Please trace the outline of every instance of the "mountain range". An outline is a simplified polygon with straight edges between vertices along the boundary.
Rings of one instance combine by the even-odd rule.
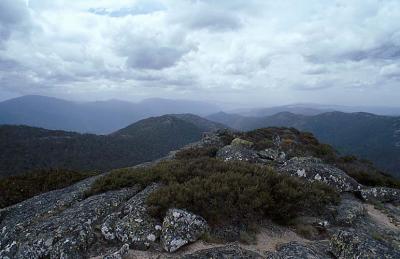
[[[330,112],[309,116],[283,112],[271,116],[257,117],[249,117],[236,114],[229,114],[221,112],[206,117],[213,121],[219,122],[239,130],[250,130],[265,127],[274,126],[293,127],[300,130],[311,132],[322,142],[332,145],[336,150],[342,154],[354,154],[360,157],[371,161],[380,168],[389,172],[393,175],[400,177],[400,117],[388,116],[381,116],[368,113],[356,113]]]
[[[200,115],[206,115],[221,110],[218,106],[205,102],[182,100],[156,99],[146,99],[138,103],[116,100],[89,102],[76,102],[44,96],[30,95],[4,101],[0,103],[0,124],[25,125],[55,130],[60,130],[73,131],[83,133],[108,134],[127,126],[137,121],[153,116],[158,116],[167,114],[190,113]]]
[[[269,107],[256,108],[244,109],[235,109],[227,112],[245,116],[258,117],[268,116],[276,114],[282,112],[288,112],[296,114],[312,116],[310,115],[316,115],[328,112],[339,111],[348,113],[361,112],[371,113],[373,114],[391,116],[400,116],[400,107],[371,106],[355,106],[333,105],[327,105],[311,103],[300,103],[298,104],[293,104],[277,106]]]
[[[345,110],[350,111],[357,110],[357,107],[331,105],[301,104],[288,105],[256,109],[236,110],[237,113],[214,112],[221,110],[218,106],[209,103],[184,100],[149,99],[136,103],[117,100],[90,102],[75,102],[43,96],[25,96],[5,101],[0,103],[0,124],[33,126],[53,130],[59,130],[83,133],[102,134],[103,137],[86,134],[84,139],[96,139],[95,143],[105,143],[120,133],[139,126],[144,122],[137,122],[143,119],[166,114],[175,114],[173,119],[180,119],[194,126],[197,130],[202,132],[223,127],[228,127],[239,130],[249,130],[271,126],[280,126],[291,127],[311,132],[321,141],[331,145],[342,154],[353,154],[374,162],[379,168],[400,177],[400,117],[377,115],[360,112],[355,113],[339,112],[334,110]],[[374,110],[381,113],[396,114],[396,108],[374,107],[360,107],[359,110]],[[171,143],[165,145],[177,147],[184,142],[188,143],[185,135],[170,135],[176,137],[176,146]],[[149,157],[150,153],[155,154],[149,159],[155,158],[166,150],[162,148],[158,151],[154,146],[152,151],[142,157]],[[16,127],[17,131],[25,129],[24,136],[29,140],[29,134],[35,134],[35,130],[24,127]],[[152,121],[154,130],[158,132],[157,120],[153,118],[145,122]],[[148,144],[154,132],[149,130],[145,138]],[[186,115],[181,113],[190,113],[205,116],[206,120],[198,116]],[[127,153],[132,152],[141,156],[140,152],[126,150]],[[187,127],[182,124],[184,132],[189,132]],[[4,127],[10,132],[15,128]],[[136,160],[132,158],[135,162],[144,160],[140,158]],[[4,166],[11,163],[4,160]],[[122,158],[118,158],[112,163],[123,164],[115,161]],[[84,168],[97,168],[89,165]],[[136,136],[137,141],[141,141],[140,137]],[[92,147],[99,149],[99,144]],[[124,145],[122,140],[119,148]],[[180,138],[186,139],[180,143]],[[169,132],[164,132],[166,137]],[[85,152],[89,152],[88,146]],[[209,121],[221,123],[216,124]],[[99,161],[94,163],[103,163]]]
[[[218,123],[211,122],[195,115],[187,114],[179,115],[166,115],[158,117],[151,117],[137,122],[122,129],[107,135],[83,134],[57,130],[51,130],[26,126],[14,126],[10,125],[0,126],[0,177],[19,174],[36,169],[43,169],[60,168],[72,170],[104,170],[132,166],[144,162],[153,160],[166,155],[169,151],[177,149],[189,143],[200,140],[204,132],[212,131],[225,127]]]

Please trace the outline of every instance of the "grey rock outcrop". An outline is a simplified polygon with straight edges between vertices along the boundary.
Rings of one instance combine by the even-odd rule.
[[[257,259],[266,258],[254,252],[249,250],[244,249],[236,245],[226,245],[228,246],[224,246],[206,249],[195,252],[195,253],[183,256],[182,258],[187,259]]]
[[[364,232],[349,228],[345,229],[341,228],[342,229],[335,229],[331,235],[331,252],[338,258],[400,258],[400,251],[391,245],[384,241],[370,235]]]
[[[336,209],[337,214],[335,216],[335,224],[341,226],[350,226],[354,224],[356,220],[357,220],[363,217],[367,214],[367,212],[362,203],[357,200],[353,198],[345,197],[343,197],[339,205]]]
[[[84,258],[89,246],[94,242],[95,238],[94,231],[100,220],[136,193],[137,189],[124,189],[117,191],[112,191],[90,197],[74,204],[57,214],[44,216],[36,219],[30,222],[24,228],[19,230],[14,240],[9,240],[3,245],[0,253],[0,257],[21,258],[41,258],[45,257],[54,258]],[[16,243],[11,249],[7,249],[8,245]]]
[[[154,246],[155,242],[159,237],[161,232],[161,224],[147,213],[147,208],[145,201],[150,194],[159,188],[159,184],[152,184],[124,203],[124,206],[118,211],[111,214],[106,217],[101,227],[101,232],[105,239],[110,240],[117,240],[120,242],[129,244],[130,248],[141,249],[146,249],[151,246]]]
[[[323,163],[321,159],[316,158],[312,157],[294,157],[286,162],[279,170],[281,173],[285,173],[294,176],[298,177],[303,178],[311,182],[318,181],[325,183],[337,190],[341,192],[349,192],[356,191],[361,189],[361,185],[357,183],[354,179],[349,176],[343,171],[333,166]]]
[[[256,151],[252,150],[240,145],[228,145],[218,150],[216,157],[223,159],[225,161],[242,161],[255,163],[260,161],[259,156],[258,156]]]
[[[365,188],[359,191],[362,198],[366,201],[370,201],[389,202],[400,202],[400,190],[398,189],[383,187],[374,187],[370,188]]]
[[[169,252],[173,252],[177,250],[181,247],[187,244],[195,241],[201,237],[208,229],[207,222],[203,218],[199,216],[184,210],[178,209],[169,209],[167,212],[163,222],[162,228],[162,232],[161,241],[164,249]]]

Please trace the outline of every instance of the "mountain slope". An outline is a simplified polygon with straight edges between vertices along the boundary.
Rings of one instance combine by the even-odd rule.
[[[186,113],[205,114],[217,111],[219,108],[208,103],[193,101],[182,100],[150,99],[144,100],[138,103],[134,103],[116,100],[101,101],[81,103],[48,97],[31,95],[0,102],[0,124],[23,125],[53,129],[71,131],[75,131],[83,133],[107,134],[117,130],[139,120],[153,116],[158,116],[173,113]]]
[[[219,114],[210,116],[207,118],[219,122],[223,122],[227,125],[240,130],[249,130],[263,127],[276,126],[292,127],[311,132],[321,141],[329,144],[333,146],[340,152],[344,154],[353,154],[372,161],[380,168],[400,177],[400,117],[381,116],[365,113],[354,113],[332,112],[311,116],[298,115],[286,112],[269,116],[257,118],[253,117],[237,116]]]
[[[24,126],[0,126],[0,176],[19,174],[34,169],[59,168],[78,170],[104,170],[129,166],[142,162],[153,160],[165,155],[170,151],[177,149],[189,143],[199,140],[205,130],[221,128],[220,124],[208,122],[203,127],[171,115],[166,115],[142,120],[125,128],[108,135],[81,134],[70,132],[49,130]],[[195,115],[191,115],[194,119]]]

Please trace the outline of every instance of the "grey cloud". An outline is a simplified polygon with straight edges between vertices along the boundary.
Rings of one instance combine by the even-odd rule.
[[[204,1],[192,1],[187,4],[172,6],[173,11],[169,16],[169,20],[173,23],[178,23],[190,30],[195,30],[206,29],[210,31],[229,31],[236,30],[242,27],[242,20],[240,16],[240,10],[234,11],[234,9],[238,7],[236,5],[232,6],[231,5],[221,1],[214,2]]]
[[[22,66],[17,62],[11,59],[3,58],[0,55],[0,71],[14,71],[21,70],[22,68]]]
[[[343,54],[339,58],[347,60],[358,61],[367,60],[365,59],[376,60],[393,60],[400,59],[400,46],[398,46],[392,43],[387,43],[389,44],[384,44],[378,47],[373,48],[366,50],[362,50],[360,51],[358,50]]]
[[[126,7],[114,10],[110,10],[105,8],[90,8],[88,11],[95,14],[100,15],[106,15],[112,17],[123,17],[129,15],[134,15],[149,14],[158,11],[165,10],[165,6],[161,3],[157,1],[146,0],[141,0],[143,1],[137,1],[134,5],[130,7]]]
[[[310,55],[305,55],[305,58],[309,61],[316,64],[320,64],[332,62],[337,63],[343,62],[350,61],[358,62],[366,60],[374,61],[395,60],[400,60],[400,45],[393,42],[383,42],[379,45],[366,49],[355,49],[339,52],[335,52],[336,50],[331,51],[326,53],[317,53]]]
[[[130,68],[147,69],[153,69],[158,70],[166,68],[173,66],[180,60],[182,56],[189,51],[185,49],[178,49],[171,47],[146,46],[145,46],[132,49],[128,55],[127,64]]]
[[[197,29],[201,29],[206,28],[212,30],[218,31],[235,30],[240,28],[242,24],[240,18],[234,15],[227,13],[222,12],[224,11],[213,11],[209,10],[206,12],[200,12],[196,13],[190,17],[185,21],[190,28]]]
[[[24,1],[20,0],[1,0],[0,3],[0,44],[8,39],[11,35],[13,31],[17,30],[21,30],[25,31],[29,29],[29,13],[26,5]]]
[[[316,75],[325,74],[329,72],[329,71],[327,68],[323,67],[310,67],[312,68],[308,68],[303,71],[304,74],[309,75]]]
[[[379,74],[384,77],[389,79],[393,79],[397,80],[400,79],[400,64],[390,64],[392,65],[388,65],[381,68]]]
[[[393,90],[391,102],[396,103],[400,94],[397,87],[400,71],[400,11],[398,1],[341,1],[340,5],[324,0],[312,0],[306,5],[292,1],[231,0],[227,1],[199,0],[137,0],[133,1],[93,0],[30,0],[27,8],[24,0],[0,0],[0,90],[22,93],[67,92],[74,96],[94,93],[106,97],[111,91],[117,96],[136,96],[138,90],[142,96],[154,94],[185,95],[221,98],[231,95],[238,100],[250,99],[255,96],[262,103],[266,100],[274,101],[274,95],[284,101],[289,96],[292,100],[305,101],[312,95],[316,100],[331,97],[341,102],[343,95],[359,97],[360,89],[367,96],[382,100],[370,91],[373,84],[387,92]],[[28,30],[32,36],[27,40],[21,35]]]

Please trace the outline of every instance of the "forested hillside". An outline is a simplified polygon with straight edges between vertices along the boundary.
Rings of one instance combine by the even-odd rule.
[[[146,161],[150,161],[165,155],[170,151],[200,139],[203,132],[213,130],[222,126],[217,123],[210,122],[206,125],[196,125],[189,121],[169,115],[154,117],[140,121],[109,135],[82,134],[63,131],[57,131],[25,126],[0,126],[0,176],[4,176],[18,174],[35,169],[60,168],[74,170],[104,170],[129,166]],[[185,115],[189,118],[197,118],[193,115]]]

